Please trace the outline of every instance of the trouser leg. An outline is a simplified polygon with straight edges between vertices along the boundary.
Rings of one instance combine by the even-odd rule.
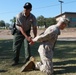
[[[30,47],[29,43],[26,39],[25,37],[24,42],[25,56],[26,60],[30,60],[29,59],[31,55]]]
[[[41,61],[42,63],[39,67],[40,71],[47,73],[47,75],[52,75],[53,71],[53,68],[52,57],[50,59],[46,57],[47,56],[43,53],[39,53],[40,55]]]
[[[42,65],[40,67],[40,71],[44,72],[48,75],[52,75],[53,71],[53,65],[52,60],[47,59],[43,59],[41,56]]]
[[[13,44],[14,57],[14,61],[17,62],[19,61],[20,50],[22,45],[23,40],[24,40],[22,36],[20,35],[14,35]]]

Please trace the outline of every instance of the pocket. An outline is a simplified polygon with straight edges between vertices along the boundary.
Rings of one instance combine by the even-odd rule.
[[[44,53],[45,49],[44,49],[43,45],[40,45],[38,49],[39,54],[40,53]]]

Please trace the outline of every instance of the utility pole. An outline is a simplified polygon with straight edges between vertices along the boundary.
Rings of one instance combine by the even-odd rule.
[[[61,0],[59,0],[60,4],[60,9],[62,15],[62,5],[63,1]]]

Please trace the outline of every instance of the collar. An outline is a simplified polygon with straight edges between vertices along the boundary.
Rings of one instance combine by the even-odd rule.
[[[22,15],[25,17],[27,17],[32,16],[30,15],[31,13],[29,15],[29,16],[26,16],[24,12],[25,11],[22,11]]]

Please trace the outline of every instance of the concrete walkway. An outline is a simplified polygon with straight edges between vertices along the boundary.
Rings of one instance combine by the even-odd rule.
[[[72,38],[74,37],[68,37],[70,38],[67,37],[65,38],[58,38],[58,41],[76,41],[76,37]]]
[[[58,36],[58,41],[76,41],[76,29],[71,29],[73,30],[69,29],[71,30],[66,30],[62,31],[64,30],[61,31],[61,35]],[[13,35],[11,35],[11,31],[9,30],[1,30],[0,33],[0,39],[13,39]],[[43,32],[45,31],[43,30],[38,30],[38,35]],[[31,32],[32,37],[33,35],[33,33]]]

